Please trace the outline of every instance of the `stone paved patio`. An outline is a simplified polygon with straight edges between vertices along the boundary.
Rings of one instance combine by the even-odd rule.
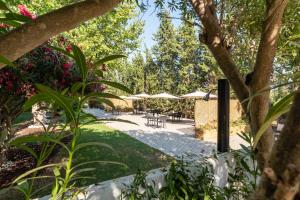
[[[109,113],[106,113],[101,110],[97,109],[89,109],[88,112],[100,118],[116,118],[130,121],[137,124],[133,124],[115,121],[107,122],[105,123],[110,127],[119,130],[127,134],[148,145],[160,150],[165,153],[173,157],[179,158],[182,157],[186,158],[207,156],[213,154],[216,150],[216,143],[217,139],[215,135],[204,136],[204,142],[194,138],[194,124],[193,120],[188,119],[184,119],[180,122],[175,122],[173,123],[168,121],[165,128],[159,128],[146,126],[146,118],[144,118],[144,115],[134,115],[130,113],[122,113],[119,115],[113,115]],[[232,134],[234,135],[230,135],[230,140],[231,148],[235,149],[239,149],[240,145],[243,141],[236,135]]]

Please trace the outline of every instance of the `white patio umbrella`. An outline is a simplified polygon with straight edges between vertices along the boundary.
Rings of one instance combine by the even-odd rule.
[[[139,94],[133,95],[134,97],[143,98],[150,98],[150,95],[149,95],[145,93],[141,93]]]
[[[141,98],[133,96],[127,96],[129,97],[125,96],[120,96],[120,98],[127,100],[140,100]]]
[[[164,92],[165,93],[155,94],[157,95],[153,95],[149,98],[154,98],[169,99],[179,99],[179,98],[175,96]]]
[[[198,91],[194,91],[196,92],[186,94],[181,96],[183,98],[192,98],[196,99],[200,98],[204,98],[207,94],[206,92]],[[210,94],[209,97],[210,98],[215,99],[213,98],[217,98],[217,96],[212,94]]]

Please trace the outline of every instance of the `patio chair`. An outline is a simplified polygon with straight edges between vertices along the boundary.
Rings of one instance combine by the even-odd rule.
[[[157,123],[157,127],[158,127],[160,123],[161,127],[165,128],[166,126],[167,116],[159,116],[158,119]]]
[[[145,117],[147,120],[147,126],[152,125],[154,125],[155,121],[155,118],[152,114],[146,113]]]
[[[119,115],[120,113],[121,108],[118,106],[112,109],[112,114],[115,115]]]
[[[180,121],[182,116],[182,112],[176,112],[174,116],[175,120],[178,119],[176,120]]]
[[[172,121],[180,121],[181,120],[182,112],[172,112],[174,113],[170,113],[169,116],[170,116]]]
[[[140,107],[137,109],[138,113],[138,114],[142,114],[145,113],[145,109],[142,107]]]

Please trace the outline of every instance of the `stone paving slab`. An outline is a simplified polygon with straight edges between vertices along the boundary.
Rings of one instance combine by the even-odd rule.
[[[137,124],[131,124],[122,122],[114,121],[105,123],[110,127],[121,131],[136,139],[173,157],[178,158],[184,157],[185,158],[208,156],[213,154],[216,150],[216,138],[210,136],[207,141],[202,141],[198,139],[194,138],[194,124],[193,120],[184,119],[180,122],[176,122],[172,123],[168,121],[165,128],[159,128],[148,126],[146,126],[146,118],[144,118],[144,115],[134,115],[130,113],[123,113],[119,115],[113,115],[106,113],[99,109],[89,109],[88,112],[94,115],[99,118],[115,118],[132,121]],[[243,143],[241,139],[236,135],[234,135],[230,138],[233,143],[234,149],[238,149],[240,143]]]

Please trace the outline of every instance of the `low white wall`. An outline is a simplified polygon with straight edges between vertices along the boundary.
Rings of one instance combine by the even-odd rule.
[[[99,183],[100,184],[88,186],[85,190],[85,195],[82,194],[78,196],[78,200],[120,200],[122,190],[126,188],[125,184],[126,185],[130,185],[134,178],[134,174],[129,176],[123,177]],[[220,187],[224,187],[226,185],[228,177],[228,167],[226,161],[232,164],[234,163],[233,156],[227,153],[227,154],[218,155],[218,159],[214,158],[209,158],[207,162],[211,163],[214,171],[216,182],[215,184]],[[146,181],[151,184],[154,180],[155,184],[155,190],[158,191],[165,185],[165,180],[164,178],[166,174],[166,170],[160,169],[154,169],[147,173]],[[51,197],[47,196],[39,199],[40,200],[47,200]],[[193,170],[193,165],[191,165],[191,173],[196,173],[196,170]],[[197,166],[197,161],[195,161],[195,166]]]

